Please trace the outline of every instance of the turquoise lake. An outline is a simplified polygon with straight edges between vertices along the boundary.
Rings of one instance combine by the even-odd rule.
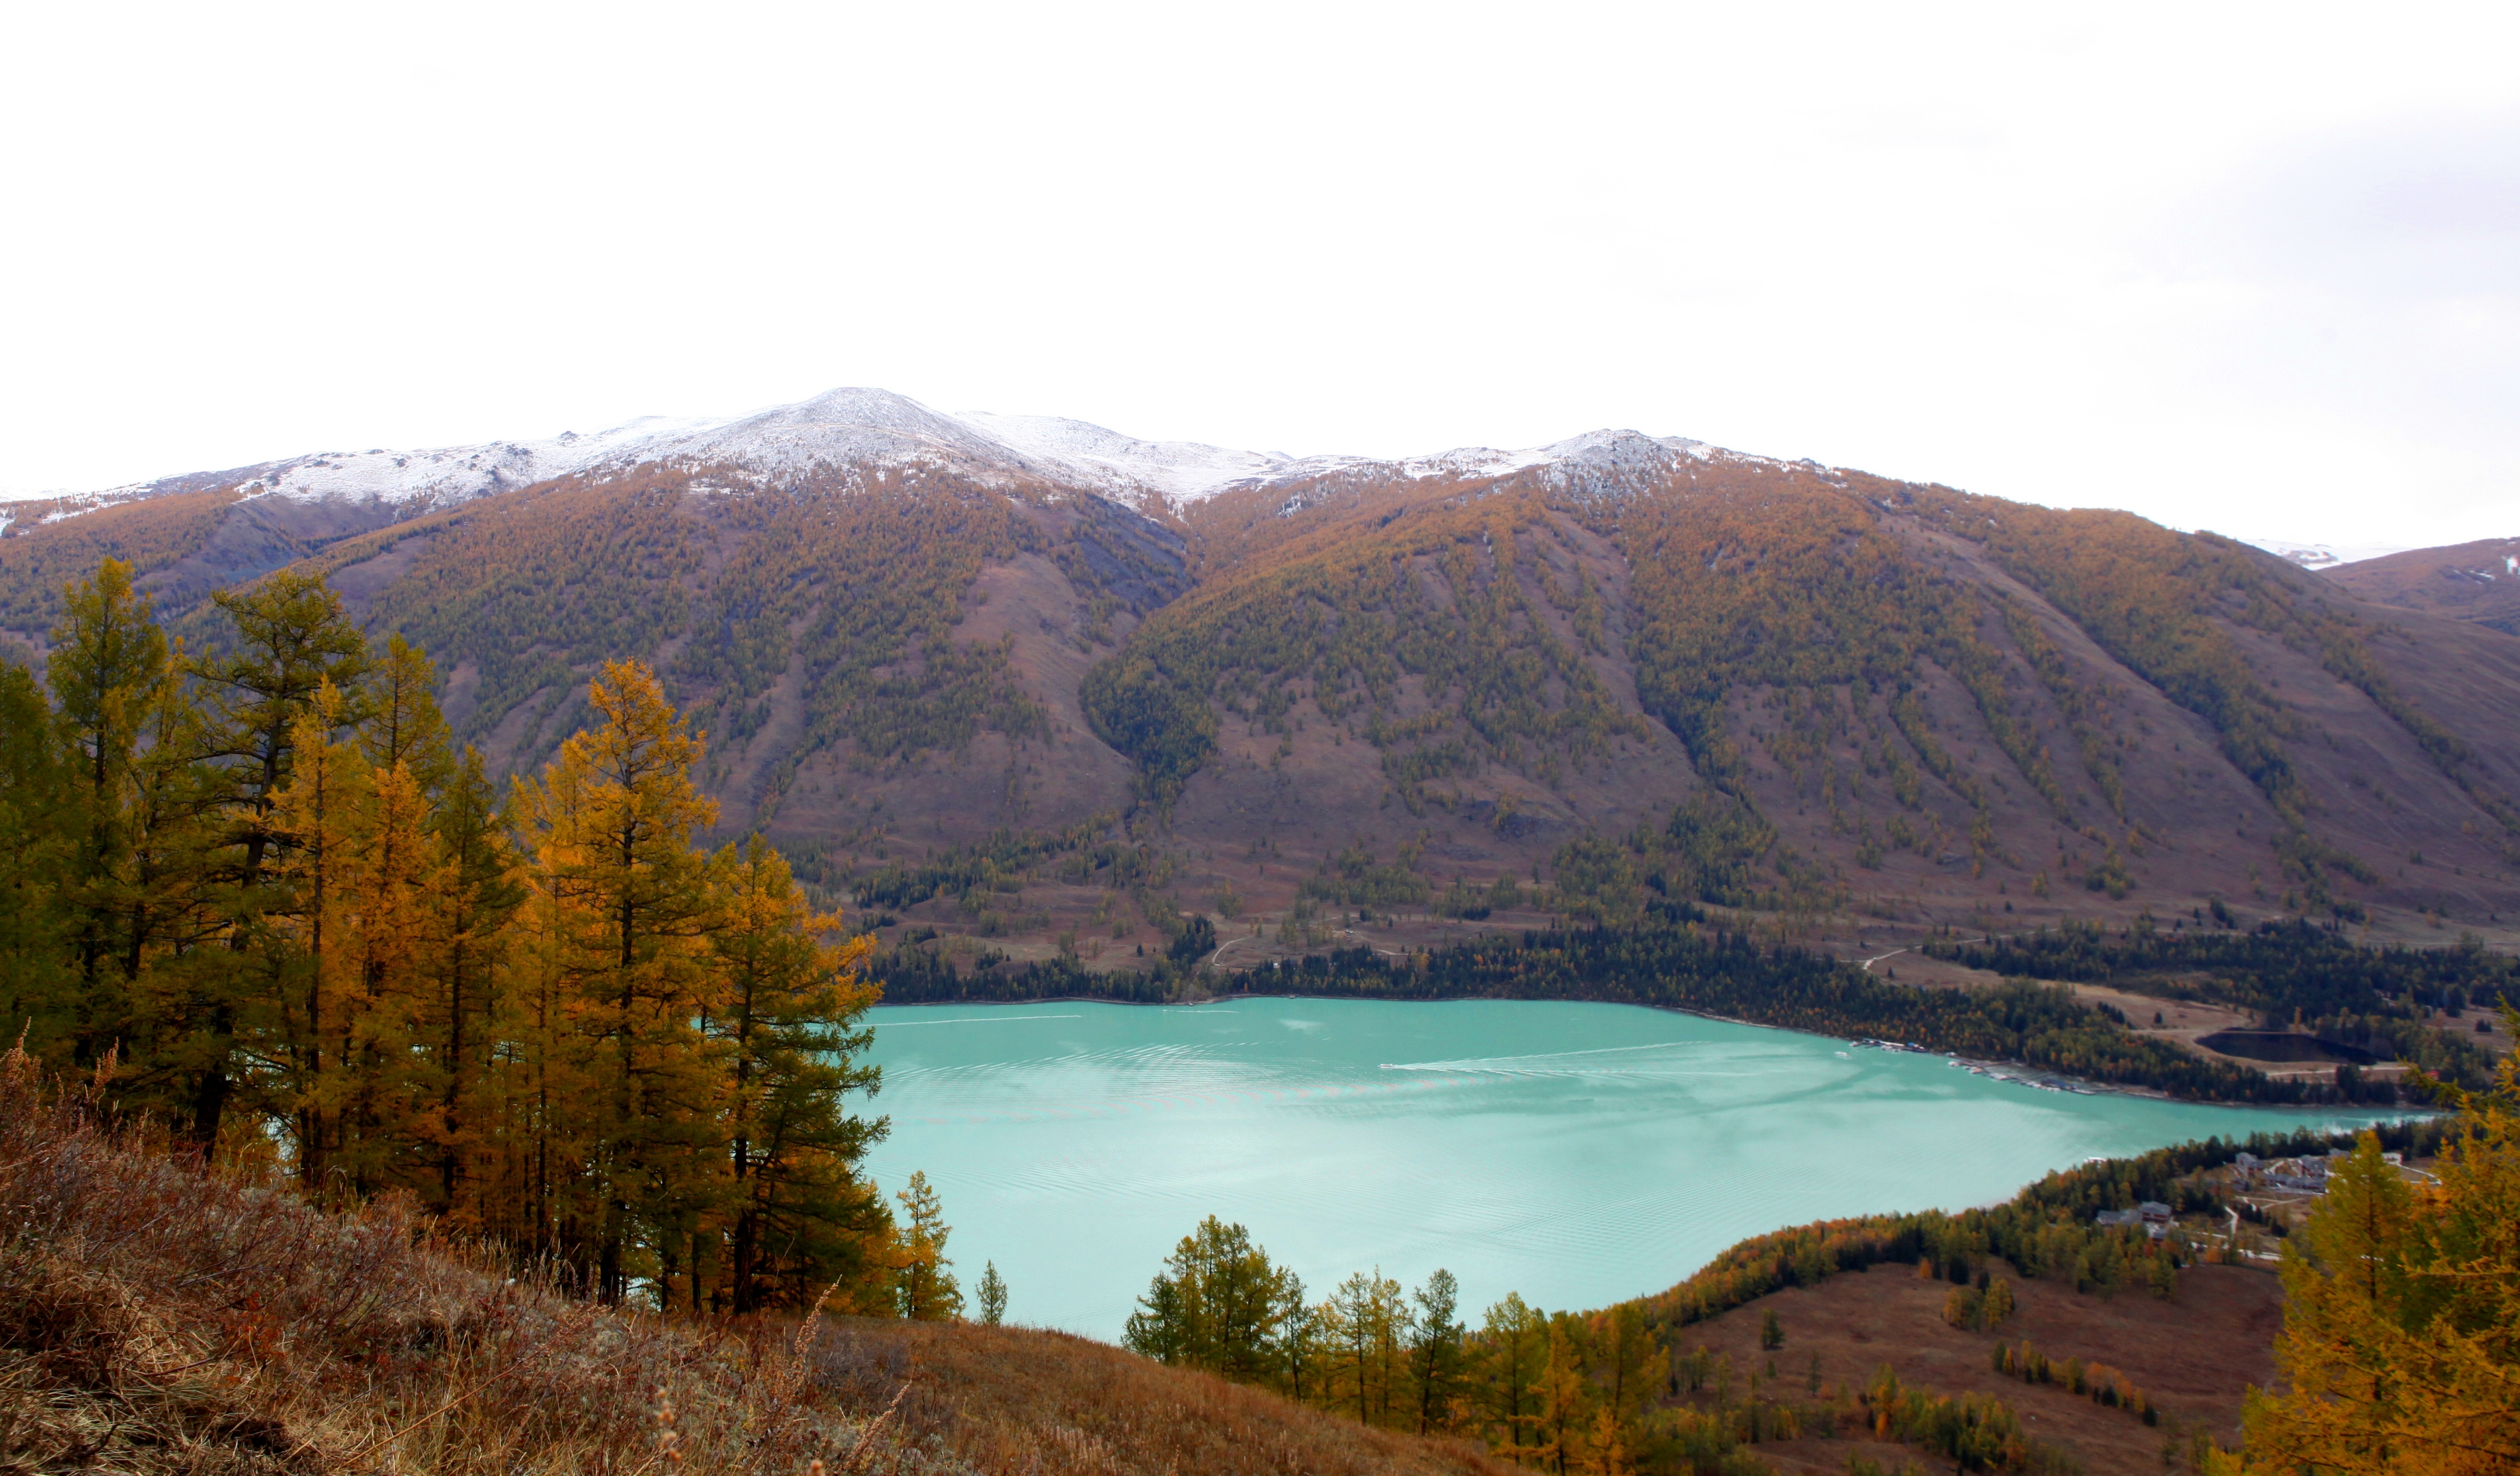
[[[1410,1002],[1235,997],[1198,1008],[1069,1003],[880,1007],[871,1013],[884,1087],[871,1106],[893,1126],[867,1165],[888,1194],[922,1169],[940,1191],[967,1298],[989,1260],[1010,1282],[1010,1319],[1113,1339],[1165,1254],[1205,1214],[1239,1222],[1318,1298],[1350,1271],[1373,1267],[1414,1285],[1437,1266],[1454,1271],[1472,1315],[1510,1290],[1547,1309],[1583,1309],[1668,1287],[1735,1240],[1793,1223],[1853,1214],[1997,1203],[2049,1170],[2210,1135],[2371,1121],[2371,1114],[2240,1109],[2049,1091],[1980,1078],[1932,1056],[1860,1048],[1832,1039],[1625,1005],[1513,1001]]]

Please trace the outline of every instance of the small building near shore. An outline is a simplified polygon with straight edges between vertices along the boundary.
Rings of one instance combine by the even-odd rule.
[[[2095,1213],[2095,1222],[2103,1227],[2142,1227],[2150,1238],[2161,1239],[2166,1235],[2172,1222],[2172,1211],[2169,1205],[2156,1201],[2143,1201],[2138,1207],[2124,1210],[2105,1210]]]

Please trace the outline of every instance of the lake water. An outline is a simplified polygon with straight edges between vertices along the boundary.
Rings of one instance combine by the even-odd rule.
[[[883,1007],[871,1012],[891,1135],[868,1157],[887,1193],[920,1169],[937,1185],[953,1233],[948,1247],[968,1297],[989,1260],[1011,1283],[1010,1318],[1113,1339],[1162,1259],[1204,1214],[1243,1222],[1273,1257],[1302,1273],[1316,1301],[1348,1272],[1376,1266],[1413,1285],[1438,1266],[1456,1273],[1471,1315],[1510,1290],[1547,1309],[1586,1309],[1669,1286],[1740,1238],[1818,1218],[1999,1202],[2048,1170],[2211,1135],[2372,1120],[2368,1114],[2240,1109],[2049,1091],[1984,1079],[1930,1056],[1860,1048],[1828,1038],[1620,1005],[1518,1001],[1399,1002],[1238,997],[1200,1008],[1075,1004]]]

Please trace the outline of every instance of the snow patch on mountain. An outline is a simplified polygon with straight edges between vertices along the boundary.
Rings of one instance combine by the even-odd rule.
[[[1115,490],[1148,489],[1174,499],[1193,500],[1231,484],[1271,476],[1296,462],[1282,454],[1240,450],[1186,441],[1147,441],[1081,421],[1057,417],[967,412],[959,417],[1034,461],[1071,469],[1076,479]]]
[[[409,503],[419,509],[448,505],[563,476],[689,428],[695,423],[651,416],[590,436],[570,432],[547,440],[495,442],[480,445],[406,451],[325,452],[269,465],[238,487],[247,496],[275,495],[303,500],[339,498]]]

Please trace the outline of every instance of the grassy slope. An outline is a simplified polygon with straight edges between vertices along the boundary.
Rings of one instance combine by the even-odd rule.
[[[2325,572],[2321,579],[2362,600],[2479,623],[2506,634],[2520,635],[2520,582],[2506,561],[2520,556],[2520,538],[2506,537],[2413,551],[2345,565]]]
[[[1868,1385],[1885,1365],[1907,1385],[1949,1397],[1974,1392],[2008,1404],[2038,1438],[2066,1449],[2095,1476],[2159,1476],[2165,1429],[2053,1385],[2034,1385],[1994,1372],[1990,1357],[1997,1345],[2030,1342],[2058,1361],[2072,1357],[2119,1369],[2182,1426],[2207,1430],[2224,1446],[2238,1444],[2240,1405],[2248,1388],[2274,1379],[2272,1340],[2280,1327],[2281,1289],[2271,1270],[2208,1265],[2183,1271],[2177,1299],[2163,1303],[2138,1290],[2103,1299],[2045,1281],[2016,1281],[2020,1309],[2002,1330],[1982,1332],[1952,1327],[1941,1316],[1949,1282],[1917,1279],[1906,1266],[1883,1266],[1867,1274],[1836,1276],[1813,1288],[1792,1287],[1682,1331],[1679,1343],[1731,1360],[1738,1380],[1775,1362],[1778,1386],[1800,1400],[1816,1355],[1825,1393]],[[1756,1450],[1786,1471],[1843,1472],[1849,1441],[1808,1437]],[[1785,1345],[1772,1354],[1758,1348],[1762,1318],[1771,1310],[1778,1315]]]
[[[874,1323],[686,1322],[592,1308],[500,1274],[385,1205],[351,1214],[322,1214],[282,1188],[205,1173],[158,1151],[107,1141],[70,1102],[43,1101],[17,1057],[0,1064],[0,1472],[91,1468],[133,1473],[623,1473],[655,1469],[669,1410],[682,1471],[801,1472],[818,1457],[835,1471],[903,1473],[1317,1472],[1477,1473],[1496,1467],[1467,1450],[1367,1430],[1204,1375],[1170,1370],[1099,1344],[1036,1330]]]
[[[899,1416],[913,1439],[942,1444],[983,1471],[1244,1473],[1474,1473],[1509,1470],[1471,1443],[1431,1440],[1365,1427],[1205,1373],[1168,1368],[1106,1344],[1059,1333],[971,1325],[873,1321],[843,1324],[827,1335],[836,1386],[860,1407],[871,1407],[899,1387],[895,1372],[917,1375]]]
[[[83,1465],[127,1472],[629,1472],[652,1469],[670,1428],[686,1471],[803,1471],[808,1461],[867,1472],[1478,1473],[1505,1469],[1470,1447],[1373,1431],[1205,1374],[1165,1368],[1103,1344],[1040,1330],[843,1319],[696,1323],[595,1309],[501,1274],[387,1205],[328,1215],[280,1187],[203,1171],[145,1145],[109,1141],[78,1110],[76,1097],[41,1101],[20,1063],[0,1069],[0,1469],[28,1472]],[[1772,1291],[1671,1330],[1676,1344],[1729,1357],[1738,1380],[1765,1368],[1757,1321],[1774,1308],[1786,1333],[1766,1397],[1799,1405],[1814,1353],[1830,1399],[1891,1367],[1912,1388],[1997,1395],[2101,1475],[2142,1471],[2161,1435],[2125,1412],[1993,1375],[1986,1359],[1998,1335],[1955,1330],[1939,1319],[1948,1286],[1888,1264]],[[2118,1367],[2178,1420],[2226,1434],[2245,1384],[2263,1380],[2275,1314],[2272,1277],[2235,1268],[2191,1268],[2167,1304],[2131,1288],[2104,1299],[2026,1276],[2005,1339]],[[1804,1439],[1758,1451],[1791,1469],[1833,1470],[1864,1445],[1806,1417]]]

